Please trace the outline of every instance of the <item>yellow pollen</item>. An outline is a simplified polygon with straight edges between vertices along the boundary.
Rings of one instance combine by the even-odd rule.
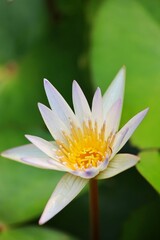
[[[107,155],[111,155],[112,151],[112,147],[114,139],[114,135],[112,134],[107,138],[109,139],[105,139],[105,131],[106,127],[105,123],[100,130],[98,129],[97,122],[92,123],[92,122],[93,121],[89,120],[87,122],[83,122],[82,127],[80,128],[75,127],[73,123],[71,123],[70,135],[69,136],[64,132],[62,132],[65,140],[65,143],[60,142],[62,141],[57,140],[56,142],[59,147],[58,151],[57,149],[57,154],[61,162],[73,170],[84,170],[91,167],[96,167],[100,164],[105,160]]]

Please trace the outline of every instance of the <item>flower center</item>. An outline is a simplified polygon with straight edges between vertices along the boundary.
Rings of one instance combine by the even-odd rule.
[[[69,136],[67,135],[63,132],[66,141],[63,143],[57,140],[58,141],[56,141],[59,147],[59,150],[57,150],[57,154],[62,163],[73,170],[84,170],[93,167],[97,167],[105,160],[107,155],[110,156],[112,152],[112,145],[114,140],[114,136],[112,133],[106,140],[105,135],[105,131],[106,127],[105,123],[100,130],[98,129],[97,122],[92,123],[89,119],[88,122],[83,122],[82,127],[80,128],[76,128],[72,123],[71,126],[70,134]]]

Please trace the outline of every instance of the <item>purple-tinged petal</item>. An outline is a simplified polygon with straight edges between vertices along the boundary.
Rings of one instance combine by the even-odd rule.
[[[62,132],[64,132],[68,135],[69,134],[68,130],[65,125],[65,121],[64,124],[54,112],[44,105],[39,103],[38,106],[41,113],[43,119],[48,129],[55,140],[65,141],[65,138]]]
[[[39,224],[43,224],[49,220],[53,217],[59,212],[74,199],[85,186],[88,182],[88,180],[86,179],[81,178],[67,173],[67,174],[64,175],[56,187],[48,202],[40,219]]]
[[[76,81],[73,81],[72,96],[73,100],[73,104],[76,116],[77,116],[80,122],[82,122],[87,119],[90,119],[91,115],[91,111],[88,103],[85,96],[80,87]]]
[[[119,126],[120,121],[121,113],[122,100],[120,99],[118,99],[112,106],[107,115],[105,120],[106,124],[106,134],[105,132],[106,138],[112,133],[115,133],[117,130]]]
[[[49,142],[41,138],[36,136],[26,135],[25,136],[26,138],[37,147],[46,154],[50,157],[56,160],[58,160],[57,155],[56,157],[56,153],[58,149],[58,148],[57,144],[54,142]]]
[[[106,160],[101,164],[99,168],[99,172],[104,171],[105,170],[109,163],[109,157],[106,157]]]
[[[76,126],[77,124],[78,126],[78,122],[75,116],[75,115],[70,107],[62,96],[52,84],[46,79],[44,79],[44,85],[47,97],[50,105],[53,111],[55,111],[58,116],[61,120],[63,123],[64,121],[68,128],[69,127],[71,122]]]
[[[21,162],[26,164],[29,165],[40,168],[45,169],[56,170],[61,171],[65,171],[69,170],[61,163],[56,161],[51,158],[48,157],[44,158],[30,157],[26,157],[21,159]]]
[[[21,159],[27,157],[32,157],[43,158],[47,158],[47,155],[40,150],[35,146],[32,144],[27,144],[22,146],[21,146],[10,149],[3,152],[0,154],[4,157],[7,158],[21,162]]]
[[[114,103],[119,99],[121,99],[123,105],[124,88],[125,82],[125,71],[126,73],[125,67],[122,67],[121,69],[116,76],[105,93],[103,97],[103,104],[104,116],[106,116],[106,115]]]
[[[119,132],[116,134],[112,148],[112,153],[109,161],[112,159],[119,150],[119,147],[123,141],[123,140],[125,137],[129,129],[127,128],[126,127],[125,131],[121,132]]]
[[[99,129],[100,129],[103,123],[103,111],[102,107],[103,107],[102,101],[102,97],[100,88],[96,88],[98,89],[96,90],[92,101],[92,119],[96,122],[97,122]]]
[[[99,174],[96,178],[99,179],[104,179],[112,177],[132,167],[139,161],[139,157],[131,154],[117,154],[109,163],[106,169]]]
[[[23,146],[22,146],[7,150],[1,153],[2,156],[16,161],[41,168],[50,169],[54,170],[54,169],[63,171],[68,169],[60,163],[57,163],[57,161],[55,161],[47,156],[47,155],[32,144],[28,144]]]
[[[141,122],[147,113],[148,112],[148,108],[147,108],[136,115],[125,124],[117,134],[116,138],[118,138],[120,134],[121,136],[125,135],[124,136],[119,146],[117,146],[117,148],[116,152],[118,152],[125,144],[129,139],[135,130]]]

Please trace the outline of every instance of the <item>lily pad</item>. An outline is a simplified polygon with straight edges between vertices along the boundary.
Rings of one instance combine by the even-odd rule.
[[[140,158],[141,158],[140,162],[136,165],[137,169],[140,173],[155,189],[156,190],[160,193],[160,153],[156,152],[157,151],[150,152],[146,151],[148,152],[143,152],[140,154]]]
[[[0,41],[1,49],[0,62],[4,63],[4,62],[12,60],[17,59],[25,54],[28,50],[30,48],[34,45],[37,40],[43,36],[46,32],[48,19],[45,2],[41,0],[35,0],[34,2],[31,0],[26,1],[22,0],[20,1],[0,1],[0,29],[1,27],[0,36]]]
[[[61,239],[62,240],[72,240],[77,239],[73,237],[55,230],[51,230],[43,228],[37,227],[25,227],[18,229],[5,230],[7,231],[2,232],[0,236],[0,240],[37,240],[50,240],[52,239],[57,240]]]

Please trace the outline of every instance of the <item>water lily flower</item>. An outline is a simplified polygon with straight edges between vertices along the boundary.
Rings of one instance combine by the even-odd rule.
[[[27,164],[40,168],[56,170],[67,172],[62,178],[56,187],[48,202],[40,219],[39,223],[43,224],[54,216],[73,200],[85,186],[90,179],[104,179],[109,178],[133,166],[139,161],[139,157],[131,154],[117,154],[131,136],[134,131],[143,119],[149,109],[143,110],[131,119],[118,131],[121,116],[123,101],[125,77],[125,68],[123,67],[119,72],[102,98],[100,87],[94,93],[91,109],[88,103],[85,96],[77,82],[73,80],[73,88],[72,93],[74,113],[61,95],[52,85],[48,80],[44,79],[44,85],[45,89],[51,109],[42,104],[38,104],[39,110],[46,125],[54,140],[50,142],[36,136],[26,135],[26,138],[33,144],[29,144],[8,150],[2,153],[2,156]]]

